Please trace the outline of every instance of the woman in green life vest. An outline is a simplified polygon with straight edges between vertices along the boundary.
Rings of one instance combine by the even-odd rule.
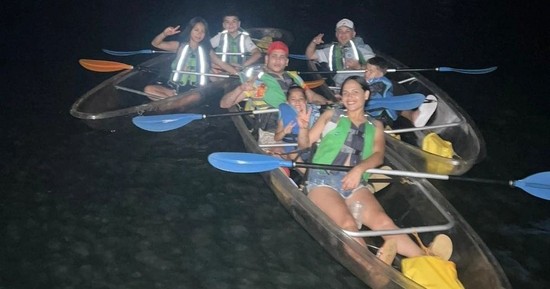
[[[313,163],[354,166],[347,172],[313,169],[309,169],[307,184],[308,197],[339,226],[346,230],[357,231],[357,224],[348,207],[358,201],[363,207],[359,216],[361,223],[373,230],[390,230],[398,228],[381,206],[373,194],[373,188],[368,182],[368,175],[364,171],[382,165],[384,159],[385,143],[382,123],[365,115],[364,110],[365,104],[370,95],[368,85],[362,76],[351,76],[344,81],[341,87],[342,102],[347,111],[338,109],[325,111],[313,126],[309,128],[309,112],[300,112],[297,118],[300,129],[298,135],[299,148],[307,148],[320,139],[318,147],[313,157]],[[397,251],[402,255],[409,257],[424,255],[422,251],[413,240],[406,235],[389,235],[383,237],[387,244],[397,244]],[[364,240],[358,237],[357,241],[364,245]],[[380,256],[385,261],[386,256]],[[394,254],[388,259],[393,259]]]

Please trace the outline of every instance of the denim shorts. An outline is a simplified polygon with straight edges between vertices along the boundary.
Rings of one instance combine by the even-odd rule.
[[[321,186],[328,187],[334,190],[340,194],[344,199],[348,198],[351,194],[357,190],[362,188],[366,188],[373,192],[373,187],[369,184],[362,181],[359,186],[351,190],[342,190],[342,178],[348,173],[345,171],[338,171],[315,169],[310,169],[308,173],[307,185],[306,187],[308,192],[316,187]]]

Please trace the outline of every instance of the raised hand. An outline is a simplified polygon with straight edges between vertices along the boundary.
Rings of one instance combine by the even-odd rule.
[[[316,44],[317,45],[324,43],[323,38],[324,34],[321,33],[319,34],[313,38],[312,42]]]
[[[177,34],[181,32],[179,29],[180,29],[180,27],[179,25],[175,27],[171,27],[171,26],[164,29],[163,33],[165,36],[169,36]]]
[[[345,69],[361,70],[361,66],[358,60],[347,58],[345,60]]]
[[[300,110],[297,115],[297,117],[296,119],[301,130],[302,129],[308,129],[309,127],[309,122],[312,110],[311,109],[304,110]]]
[[[292,129],[296,126],[297,122],[296,121],[292,121],[290,122],[285,126],[283,132],[284,130],[284,134],[287,135],[292,133]]]

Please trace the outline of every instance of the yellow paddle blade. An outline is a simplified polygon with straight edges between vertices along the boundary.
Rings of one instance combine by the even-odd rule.
[[[83,67],[89,70],[97,72],[111,72],[130,69],[133,69],[133,66],[127,64],[111,61],[100,60],[84,59],[80,59],[79,62]]]
[[[310,89],[316,88],[324,84],[325,82],[325,80],[323,79],[319,79],[317,80],[309,81],[305,81],[305,83]]]

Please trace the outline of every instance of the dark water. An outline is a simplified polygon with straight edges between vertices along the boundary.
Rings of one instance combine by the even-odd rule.
[[[2,122],[0,225],[0,288],[363,288],[359,282],[329,256],[284,210],[259,176],[221,173],[204,161],[211,151],[242,151],[242,144],[229,120],[197,122],[182,129],[160,134],[133,130],[110,133],[91,130],[67,113],[72,103],[86,91],[110,76],[86,71],[77,64],[79,58],[111,59],[135,65],[149,57],[113,58],[101,53],[100,48],[127,50],[149,48],[149,40],[167,25],[182,24],[196,14],[206,17],[215,32],[221,27],[216,1],[139,1],[19,2],[16,7],[8,7],[3,47]],[[373,47],[384,51],[412,67],[451,66],[465,68],[500,66],[491,75],[426,74],[448,92],[473,117],[487,141],[487,158],[468,172],[467,176],[502,179],[519,179],[550,168],[550,156],[547,78],[550,52],[546,15],[539,2],[526,5],[512,1],[358,1],[351,8],[348,1],[265,1],[238,1],[235,5],[242,13],[243,27],[282,27],[294,32],[296,39],[291,52],[300,53],[313,36],[322,31],[331,40],[334,23],[344,16],[355,21],[359,31]],[[504,268],[514,288],[549,288],[550,282],[547,272],[550,265],[550,203],[519,190],[493,186],[439,181],[435,183],[483,239]]]

